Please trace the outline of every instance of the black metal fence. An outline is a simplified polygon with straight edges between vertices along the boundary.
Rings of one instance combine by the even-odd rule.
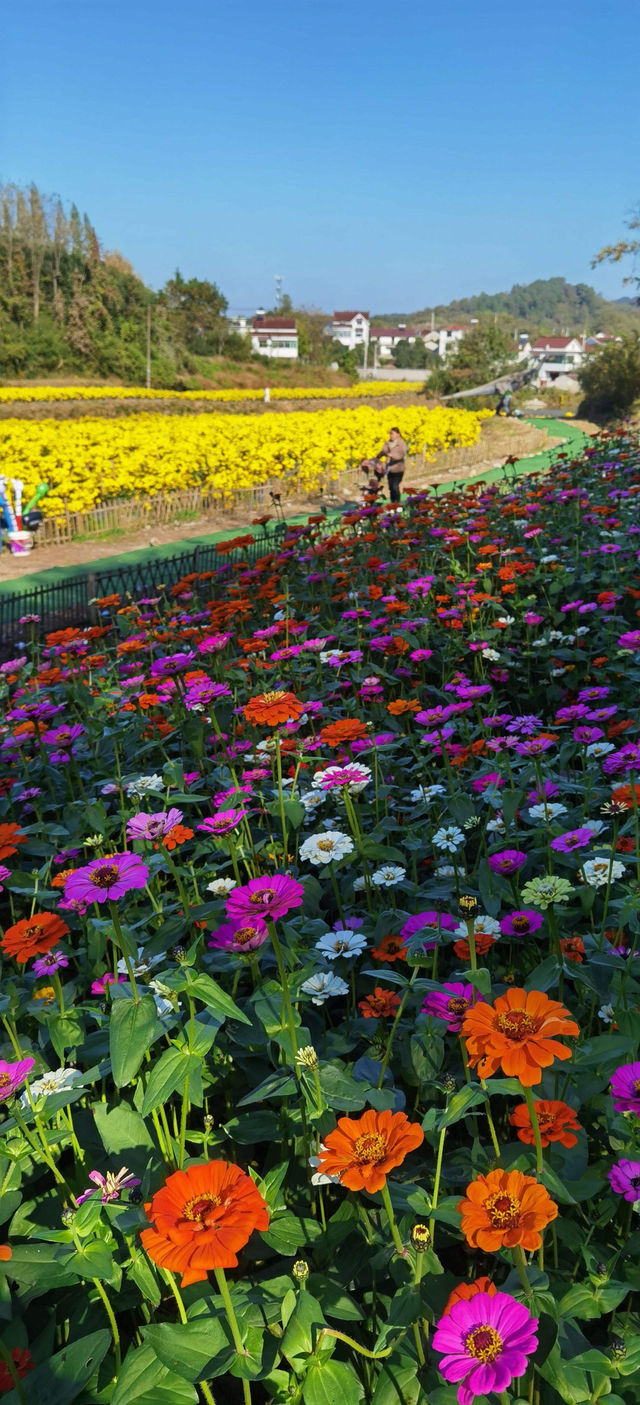
[[[211,595],[228,578],[229,568],[239,560],[251,566],[260,557],[281,546],[285,527],[239,550],[220,556],[214,543],[170,556],[159,556],[148,550],[143,560],[130,566],[97,568],[21,592],[0,588],[0,650],[5,657],[22,641],[29,637],[29,625],[19,623],[29,615],[38,616],[38,632],[93,622],[97,617],[90,601],[117,593],[125,601],[169,589],[190,572],[216,571],[216,579],[211,580]]]

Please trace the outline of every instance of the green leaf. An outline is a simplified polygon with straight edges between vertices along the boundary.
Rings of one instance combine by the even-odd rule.
[[[83,1246],[82,1250],[77,1250],[69,1261],[69,1268],[82,1279],[110,1279],[113,1273],[114,1265],[111,1252],[104,1242],[97,1239]]]
[[[454,1124],[460,1120],[474,1107],[481,1103],[486,1101],[487,1095],[483,1089],[477,1085],[466,1085],[455,1093],[449,1101],[447,1108],[441,1114],[436,1125],[439,1130]]]
[[[236,1107],[245,1106],[256,1101],[262,1101],[277,1098],[287,1097],[296,1092],[296,1082],[294,1077],[285,1070],[273,1072],[261,1083],[242,1098],[236,1101]]]
[[[116,1087],[123,1087],[134,1078],[149,1047],[157,1022],[156,1004],[152,995],[145,995],[138,1001],[123,998],[114,1000],[109,1021],[109,1037],[112,1072]]]
[[[36,1367],[28,1376],[27,1383],[22,1389],[30,1405],[69,1405],[82,1392],[89,1381],[96,1373],[111,1344],[111,1333],[103,1329],[75,1341]],[[3,1397],[3,1405],[18,1405],[19,1395],[13,1390]]]
[[[182,1377],[172,1372],[158,1360],[150,1346],[145,1345],[141,1348],[130,1348],[124,1362],[111,1401],[111,1405],[153,1405],[197,1405],[198,1396],[194,1386]]]
[[[210,1316],[181,1324],[161,1323],[146,1327],[143,1332],[144,1339],[164,1366],[186,1380],[193,1382],[221,1375],[227,1371],[235,1356],[235,1348],[230,1342],[220,1318]]]
[[[591,1400],[591,1389],[587,1382],[587,1377],[585,1371],[578,1368],[573,1368],[570,1362],[563,1361],[557,1343],[552,1349],[547,1358],[538,1368],[539,1373],[557,1392],[566,1405],[580,1405],[584,1402]]]
[[[129,1276],[134,1282],[145,1300],[149,1301],[155,1307],[159,1306],[161,1299],[161,1291],[154,1271],[145,1254],[141,1251],[134,1252],[128,1270]]]
[[[199,1056],[178,1048],[170,1048],[164,1052],[152,1069],[143,1097],[140,1111],[143,1118],[152,1112],[159,1106],[166,1103],[173,1092],[181,1088],[193,1069],[200,1066],[201,1061]]]
[[[333,1063],[328,1063],[321,1068],[319,1076],[321,1089],[327,1103],[332,1109],[343,1111],[358,1111],[365,1107],[367,1100],[367,1085],[358,1082],[344,1070],[343,1066]]]
[[[8,1262],[0,1261],[0,1272],[19,1283],[28,1285],[38,1289],[38,1293],[43,1293],[52,1287],[66,1286],[76,1281],[75,1275],[69,1266],[74,1252],[72,1247],[67,1244],[45,1243],[12,1245],[12,1257]]]
[[[262,1233],[263,1240],[279,1254],[291,1257],[303,1249],[306,1245],[314,1242],[320,1235],[322,1231],[316,1221],[294,1215],[290,1210],[272,1218],[268,1229]]]
[[[250,1020],[239,1008],[233,999],[206,973],[200,973],[195,980],[190,980],[187,986],[187,990],[191,996],[203,1002],[217,1017],[234,1019],[245,1024],[251,1024]]]
[[[321,1305],[311,1294],[306,1291],[299,1294],[295,1308],[288,1321],[280,1346],[281,1353],[294,1369],[300,1369],[304,1363],[299,1359],[308,1357],[314,1349],[318,1332],[325,1323],[325,1319]]]
[[[329,1360],[322,1362],[313,1362],[305,1377],[303,1387],[303,1397],[304,1405],[342,1405],[357,1405],[362,1397],[362,1386],[350,1365],[339,1361]]]
[[[380,1372],[372,1399],[372,1405],[424,1405],[425,1399],[423,1388],[417,1377],[417,1362],[406,1355],[381,1362]]]
[[[268,1109],[259,1109],[253,1112],[229,1120],[224,1126],[224,1130],[231,1139],[241,1145],[251,1145],[258,1142],[275,1141],[279,1134],[279,1123],[276,1114]]]

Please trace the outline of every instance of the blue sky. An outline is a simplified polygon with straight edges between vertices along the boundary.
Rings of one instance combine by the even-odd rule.
[[[591,283],[614,298],[624,292],[621,269],[590,270],[593,251],[621,235],[625,216],[640,199],[640,108],[637,85],[640,10],[636,0],[540,0],[528,5],[470,0],[291,0],[224,0],[109,0],[34,0],[5,10],[0,51],[0,179],[36,184],[87,210],[106,248],[120,248],[148,283],[159,287],[174,270],[217,280],[235,310],[273,302],[275,273],[298,304],[399,311],[553,275]]]

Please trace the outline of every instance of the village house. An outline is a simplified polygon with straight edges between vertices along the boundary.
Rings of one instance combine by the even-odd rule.
[[[298,359],[298,334],[296,321],[292,318],[273,316],[258,311],[252,320],[251,329],[251,348],[253,352],[273,359]]]
[[[531,354],[538,362],[537,384],[541,386],[555,382],[559,376],[575,377],[579,368],[585,361],[587,354],[583,339],[577,336],[570,337],[552,336],[539,338],[532,343]]]
[[[357,346],[368,344],[370,336],[370,312],[356,310],[348,311],[334,311],[333,318],[329,331],[332,338],[340,343],[349,350],[354,350]]]
[[[414,344],[418,336],[417,329],[400,324],[394,328],[383,325],[372,325],[370,331],[370,339],[379,360],[389,360],[393,358],[397,346],[402,342]]]

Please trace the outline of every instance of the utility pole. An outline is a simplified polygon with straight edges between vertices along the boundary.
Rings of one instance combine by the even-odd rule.
[[[151,306],[148,302],[146,317],[146,388],[151,389]]]

